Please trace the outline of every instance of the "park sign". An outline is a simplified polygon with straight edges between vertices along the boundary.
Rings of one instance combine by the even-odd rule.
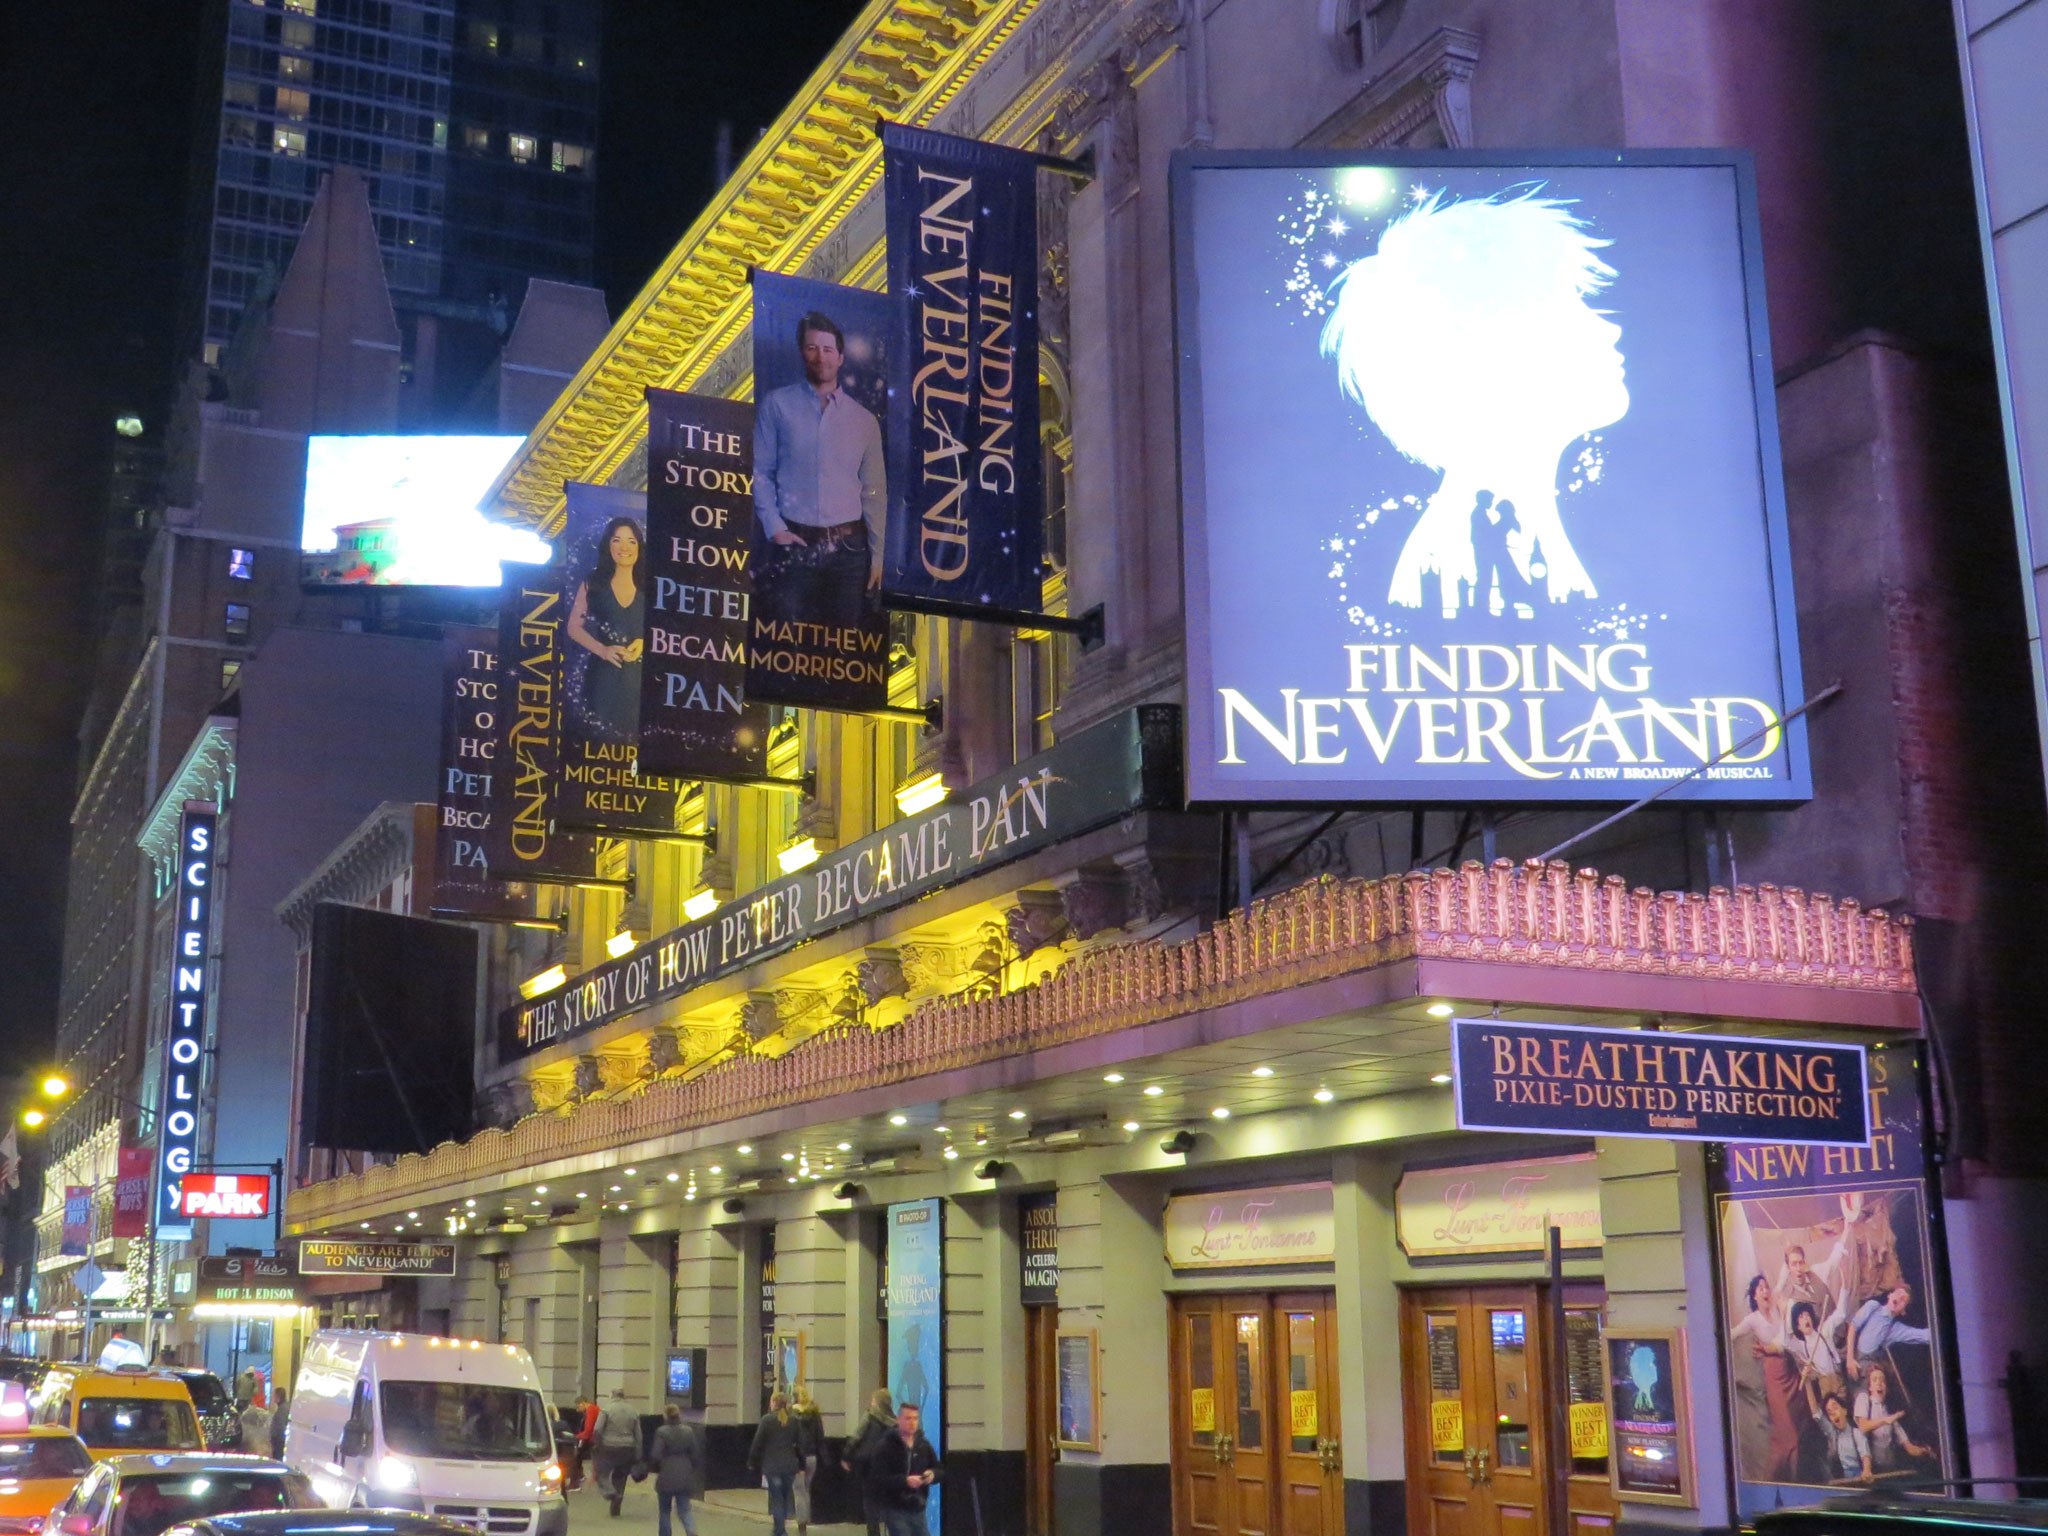
[[[507,1064],[847,926],[1144,809],[1176,804],[1177,711],[1168,706],[1143,706],[1091,727],[925,811],[894,822],[721,908],[577,976],[569,984],[508,1008],[499,1016],[499,1061]]]
[[[1863,1045],[1510,1021],[1497,1017],[1452,1020],[1452,1061],[1457,1123],[1463,1129],[1730,1142],[1862,1146],[1869,1140],[1866,1054]]]
[[[1625,802],[1664,788],[1678,801],[1788,803],[1811,797],[1753,177],[1740,150],[1554,153],[1179,152],[1172,178],[1188,696],[1187,787],[1195,804]]]

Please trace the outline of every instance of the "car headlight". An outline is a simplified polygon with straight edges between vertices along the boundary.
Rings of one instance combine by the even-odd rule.
[[[558,1463],[550,1462],[541,1471],[541,1479],[543,1483],[551,1484],[560,1482],[563,1476],[561,1467]]]
[[[378,1462],[374,1480],[379,1488],[391,1491],[411,1489],[416,1483],[416,1472],[412,1465],[404,1459],[393,1456],[385,1456]]]

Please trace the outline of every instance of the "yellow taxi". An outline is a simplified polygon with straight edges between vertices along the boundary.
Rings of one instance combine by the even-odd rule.
[[[68,1495],[95,1463],[82,1442],[69,1430],[57,1425],[40,1425],[0,1432],[0,1533],[16,1536],[39,1530],[47,1514]]]
[[[95,1460],[146,1452],[195,1452],[205,1450],[197,1414],[185,1382],[171,1373],[134,1367],[101,1370],[84,1366],[56,1366],[43,1375],[35,1392],[36,1422],[71,1430]]]

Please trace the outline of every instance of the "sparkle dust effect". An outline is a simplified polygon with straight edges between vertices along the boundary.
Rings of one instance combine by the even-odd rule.
[[[1324,181],[1304,175],[1299,191],[1274,218],[1286,274],[1273,299],[1304,325],[1304,345],[1317,347],[1323,323],[1335,306],[1335,283],[1352,263],[1374,253],[1385,227],[1434,198],[1447,196],[1442,189],[1418,182],[1402,186],[1393,169],[1358,165],[1340,170]],[[1351,531],[1327,537],[1320,546],[1332,557],[1326,572],[1349,623],[1377,639],[1406,634],[1406,626],[1397,619],[1362,605],[1352,594],[1354,565],[1362,583],[1367,575],[1359,547],[1377,538],[1403,538],[1426,504],[1422,498],[1411,494],[1385,497],[1361,509],[1347,509]],[[1574,454],[1561,466],[1559,502],[1602,482],[1606,467],[1605,433],[1594,433],[1582,440]],[[1585,612],[1584,632],[1623,641],[1669,616],[1633,611],[1624,604]],[[1361,415],[1359,429],[1362,435],[1377,435]]]

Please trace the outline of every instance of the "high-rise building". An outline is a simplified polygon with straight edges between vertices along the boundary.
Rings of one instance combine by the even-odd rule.
[[[592,261],[600,17],[596,0],[215,0],[203,56],[218,72],[219,90],[201,89],[187,281],[186,350],[216,362],[247,304],[276,285],[309,212],[323,172],[347,165],[365,177],[378,241],[409,359],[419,317],[516,310],[529,277],[586,282]]]

